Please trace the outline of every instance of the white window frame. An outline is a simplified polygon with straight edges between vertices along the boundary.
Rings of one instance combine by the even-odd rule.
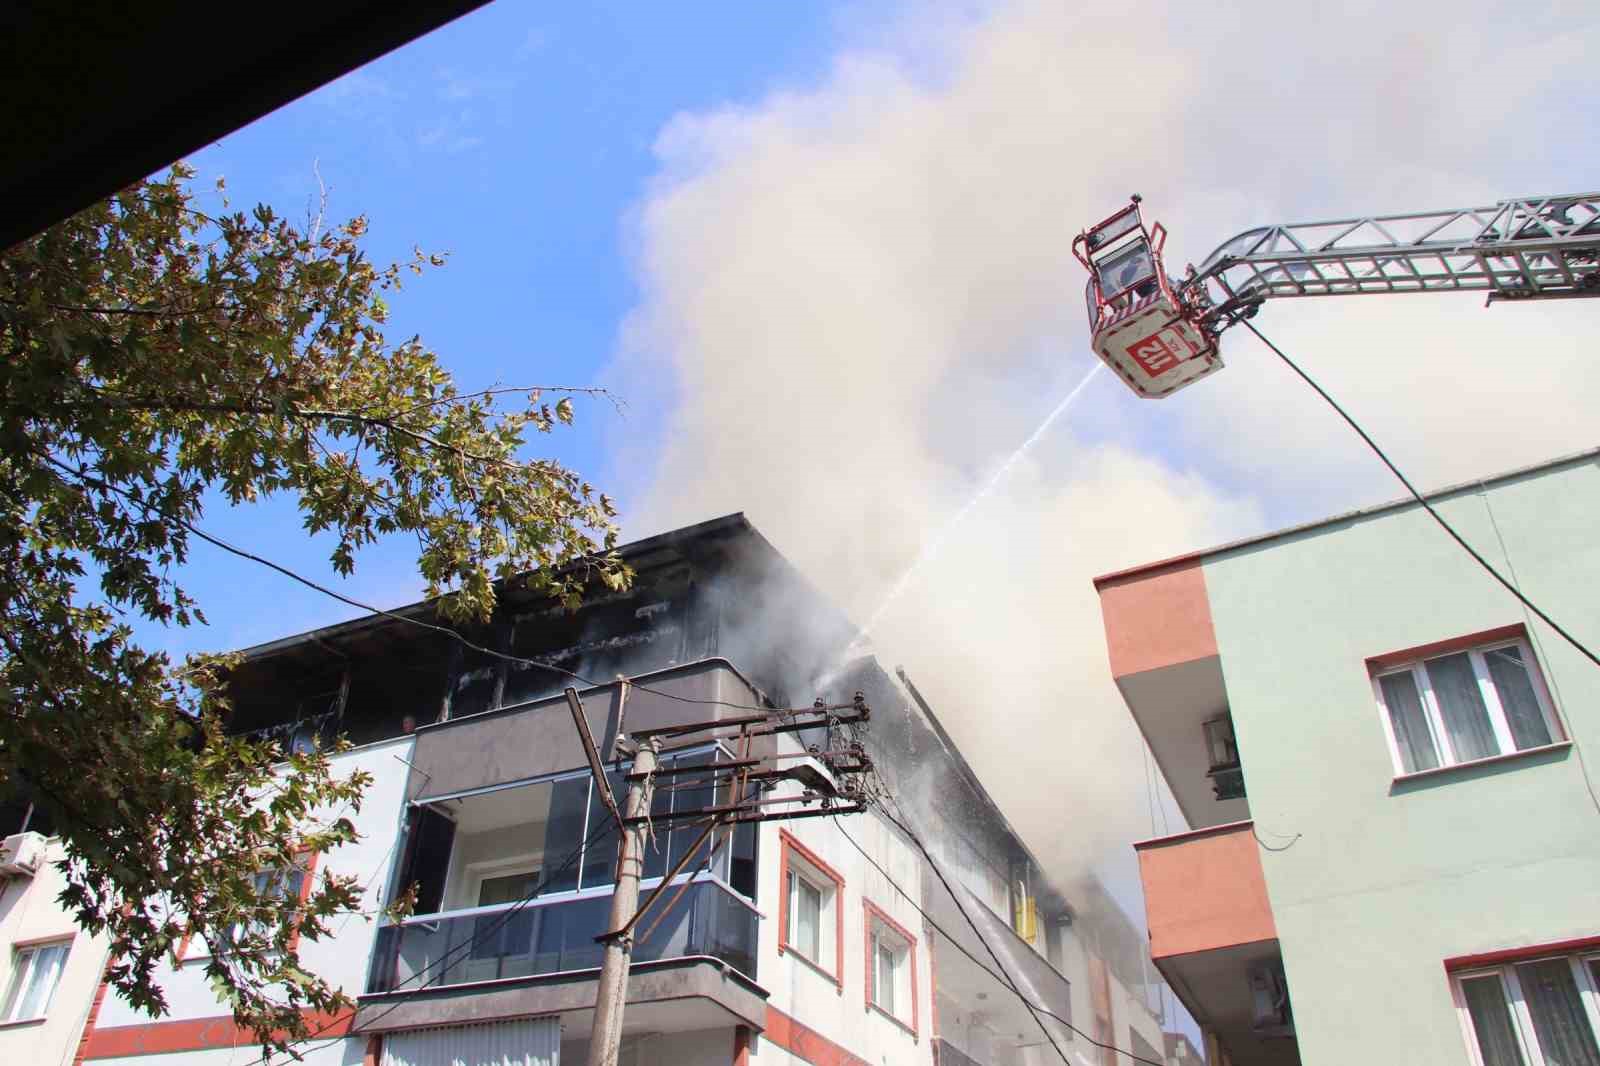
[[[913,947],[906,938],[876,918],[871,918],[872,925],[869,939],[871,955],[868,963],[873,967],[870,985],[872,1006],[882,1013],[910,1027],[912,1014],[910,969]],[[883,1002],[883,973],[880,961],[880,952],[887,952],[891,959],[889,1003]]]
[[[917,960],[917,937],[869,899],[864,899],[864,950],[865,1001],[867,1009],[893,1022],[913,1038],[917,1039],[919,1018]],[[886,983],[882,956],[886,952],[890,958]]]
[[[1557,715],[1543,676],[1543,670],[1529,643],[1521,638],[1496,640],[1423,657],[1373,673],[1371,682],[1396,776],[1407,777],[1537,750],[1565,742],[1567,738]],[[1468,655],[1499,751],[1493,755],[1464,760],[1456,757],[1443,724],[1442,715],[1426,666],[1427,661],[1457,654]],[[1483,655],[1506,647],[1516,647],[1529,674],[1533,690],[1551,740],[1548,744],[1519,749],[1515,746],[1507,717]],[[1425,770],[1407,770],[1402,758],[1392,718],[1382,690],[1382,678],[1409,673],[1418,692],[1428,733],[1439,760],[1438,766]]]
[[[812,875],[795,862],[798,856],[791,856],[789,871],[789,884],[786,888],[788,950],[821,969],[833,972],[826,959],[828,939],[824,932],[831,916],[830,899],[836,892],[836,886],[831,879]],[[817,944],[815,956],[807,952],[798,940],[799,887],[802,883],[816,892],[818,897],[816,932]]]
[[[1596,985],[1591,965],[1600,963],[1600,953],[1590,951],[1576,954],[1535,955],[1496,966],[1472,968],[1450,974],[1452,997],[1473,1066],[1485,1066],[1462,985],[1465,980],[1490,976],[1498,977],[1509,1005],[1513,1031],[1526,1066],[1548,1066],[1547,1060],[1538,1046],[1531,1014],[1524,998],[1516,966],[1562,959],[1572,968],[1580,999],[1588,1019],[1594,1039],[1600,1046],[1600,989]]]
[[[782,906],[780,954],[789,953],[833,983],[842,991],[844,979],[844,905],[845,879],[820,856],[814,855],[803,841],[780,829],[780,869],[786,871],[786,878],[780,884]],[[817,958],[808,954],[798,942],[796,885],[802,881],[820,893]]]
[[[879,930],[875,930],[872,939],[874,975],[872,985],[873,1003],[879,1009],[893,1016],[897,1015],[896,1006],[898,989],[902,960],[909,954],[903,947],[897,950],[892,941]]]
[[[12,972],[5,991],[6,1000],[0,1004],[7,1011],[0,1019],[0,1024],[9,1024],[42,1021],[47,1017],[50,1006],[59,987],[70,956],[73,937],[28,943],[14,948]],[[35,978],[38,961],[43,953],[54,948],[64,948],[59,964],[50,978],[51,983],[37,1013],[23,1018],[17,1012],[26,998],[26,991]]]
[[[309,889],[306,883],[311,882],[312,874],[301,861],[301,851],[292,867],[271,866],[258,869],[252,877],[258,880],[263,877],[276,876],[280,887],[287,890],[294,872],[300,873],[301,883],[292,896],[285,892],[277,898],[287,901],[292,900],[297,911],[302,908],[310,891],[314,888],[314,882]],[[236,950],[235,946],[237,939],[247,931],[246,927],[252,924],[249,920],[239,920],[228,924],[207,937],[210,955],[214,957],[226,956]]]

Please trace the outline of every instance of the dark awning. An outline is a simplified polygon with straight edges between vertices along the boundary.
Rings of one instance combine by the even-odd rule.
[[[292,0],[227,7],[189,2],[136,5],[87,0],[67,4],[25,0],[0,7],[0,101],[0,248],[7,247],[340,76],[483,5],[487,0],[424,0],[400,4],[363,0]]]

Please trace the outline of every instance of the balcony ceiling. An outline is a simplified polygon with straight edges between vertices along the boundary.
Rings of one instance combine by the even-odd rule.
[[[1270,940],[1156,960],[1158,968],[1195,1018],[1213,1029],[1226,1047],[1234,1066],[1299,1066],[1298,1044],[1290,1037],[1262,1037],[1252,1030],[1252,1000],[1247,974],[1254,964],[1271,960],[1279,954],[1278,940]]]
[[[1206,720],[1227,711],[1228,703],[1219,657],[1211,656],[1121,676],[1116,682],[1191,828],[1202,828],[1244,820],[1250,817],[1246,799],[1216,800],[1206,773],[1210,766],[1202,727]]]

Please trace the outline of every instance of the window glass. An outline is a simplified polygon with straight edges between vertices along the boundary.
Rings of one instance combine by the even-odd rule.
[[[584,839],[585,810],[588,802],[590,775],[554,781],[542,851],[546,881],[541,892],[556,892],[577,889],[579,881],[579,864],[581,860],[576,854]],[[605,850],[603,843],[597,843],[601,850]]]
[[[538,910],[511,908],[505,911],[474,919],[469,966],[476,976],[486,979],[502,977],[505,960],[526,957],[531,951]],[[512,903],[529,898],[539,891],[539,871],[533,870],[514,874],[485,878],[479,884],[478,906]],[[482,964],[487,960],[493,960],[493,970]]]
[[[1413,676],[1410,672],[1383,675],[1379,680],[1386,708],[1390,717],[1404,772],[1411,773],[1438,767],[1439,759],[1427,725],[1422,704]]]
[[[1524,1066],[1524,1061],[1514,1030],[1510,1012],[1503,990],[1501,978],[1495,974],[1463,980],[1461,985],[1484,1066]]]
[[[875,937],[877,966],[874,983],[874,1002],[885,1011],[891,1014],[895,1013],[895,996],[897,977],[897,956],[892,946]]]
[[[791,894],[792,918],[792,946],[813,962],[820,962],[822,890],[801,877],[791,872],[792,890]]]
[[[1558,958],[1517,965],[1516,971],[1541,1052],[1549,1066],[1600,1066],[1600,1054],[1568,959]]]
[[[716,805],[717,799],[709,771],[702,774],[684,773],[660,779],[658,784],[673,789],[671,796],[674,810],[682,811],[703,810]],[[672,825],[669,839],[667,869],[674,867],[704,830],[704,825],[694,821],[675,821]],[[678,756],[674,762],[677,767],[712,766],[715,752],[706,752],[699,754]],[[699,851],[684,872],[692,874],[705,859],[710,845],[709,840]]]
[[[6,997],[3,1019],[8,1022],[41,1018],[45,1016],[69,948],[70,941],[24,949],[15,954],[12,982]]]
[[[1154,275],[1154,267],[1147,244],[1141,239],[1122,250],[1096,264],[1102,287],[1102,297],[1109,300]]]
[[[253,884],[257,895],[276,900],[299,900],[304,885],[305,873],[299,866],[285,870],[277,868],[259,871],[254,877]],[[221,936],[222,947],[224,951],[246,934],[248,922],[236,922],[223,929]]]
[[[588,841],[583,862],[582,886],[586,888],[613,883],[618,853],[619,837],[614,819],[601,800],[598,789],[590,789],[586,835]],[[621,770],[608,770],[605,777],[619,810],[625,806],[628,785]]]
[[[1484,651],[1483,656],[1498,697],[1504,710],[1515,746],[1519,750],[1551,743],[1552,738],[1531,678],[1518,646],[1511,645]]]
[[[1500,753],[1488,712],[1469,654],[1463,652],[1426,661],[1426,668],[1450,746],[1458,762],[1488,757]]]
[[[527,872],[485,878],[480,882],[477,906],[488,906],[514,902],[530,898],[539,886],[539,870],[532,870]]]
[[[751,899],[755,897],[757,874],[757,826],[753,823],[745,823],[737,826],[733,831],[730,864],[730,883],[734,890]]]

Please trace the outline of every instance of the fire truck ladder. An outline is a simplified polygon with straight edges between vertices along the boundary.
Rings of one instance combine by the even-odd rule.
[[[1179,284],[1197,305],[1217,308],[1225,327],[1267,298],[1442,291],[1486,291],[1489,301],[1600,297],[1600,192],[1504,200],[1490,206],[1279,225],[1249,230],[1227,241]]]

